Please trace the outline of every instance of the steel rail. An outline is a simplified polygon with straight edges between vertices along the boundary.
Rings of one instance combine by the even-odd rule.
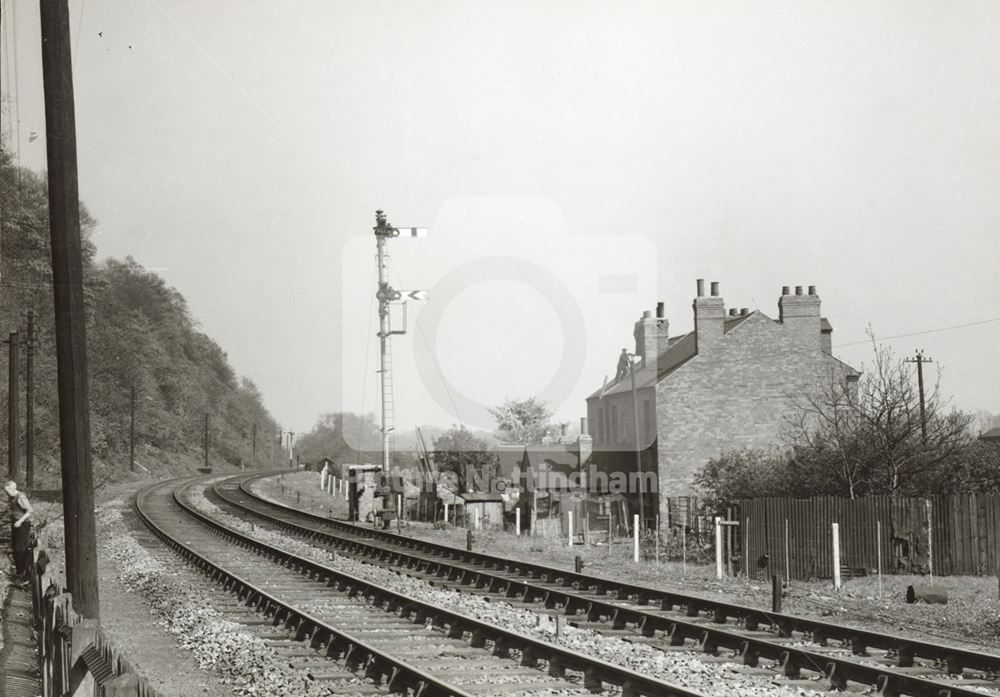
[[[371,678],[375,684],[385,684],[390,692],[411,691],[415,697],[469,697],[473,696],[405,663],[281,600],[197,552],[171,535],[153,519],[153,514],[148,510],[147,499],[158,488],[167,485],[161,482],[138,492],[133,509],[145,525],[163,542],[229,592],[235,594],[241,603],[272,619],[273,624],[294,632],[295,639],[307,643],[312,648],[323,652],[327,657],[341,660],[353,673],[363,669],[366,678]],[[167,484],[180,486],[190,486],[207,478],[201,477],[185,485],[176,479]]]
[[[658,680],[584,654],[566,649],[388,589],[374,583],[292,553],[248,536],[214,519],[183,499],[179,490],[174,493],[175,502],[188,514],[196,518],[221,536],[245,548],[250,548],[276,563],[352,595],[362,595],[374,604],[416,623],[431,622],[433,626],[447,630],[447,637],[463,639],[466,634],[471,635],[471,645],[475,648],[485,648],[488,642],[493,644],[493,654],[506,657],[512,651],[519,652],[522,666],[537,667],[540,661],[545,661],[550,676],[561,677],[568,671],[582,674],[584,687],[594,692],[602,691],[605,685],[612,685],[621,689],[625,697],[704,697],[701,693]]]
[[[895,652],[899,668],[913,667],[915,657],[941,662],[948,673],[960,673],[964,666],[991,674],[1000,673],[1000,656],[961,649],[782,614],[595,577],[528,562],[467,551],[376,530],[317,515],[262,498],[250,491],[248,483],[267,474],[227,480],[240,482],[240,490],[252,500],[290,515],[348,531],[353,535],[373,539],[390,540],[399,546],[445,557],[446,562],[343,538],[269,516],[224,495],[219,484],[214,491],[228,503],[265,517],[288,530],[313,536],[322,535],[328,543],[399,566],[417,568],[455,581],[529,602],[542,599],[547,608],[560,608],[567,616],[584,612],[590,622],[609,621],[616,630],[631,625],[648,638],[661,631],[674,646],[694,638],[704,650],[714,653],[719,647],[737,651],[748,665],[756,665],[761,656],[778,662],[788,677],[797,676],[802,669],[824,673],[835,688],[842,689],[848,680],[876,686],[882,694],[943,695],[983,695],[957,686],[920,678],[886,668],[877,668],[853,661],[789,647],[737,633],[688,622],[579,595],[572,591],[593,591],[597,595],[613,594],[620,600],[635,600],[638,605],[657,604],[662,611],[682,606],[690,618],[707,609],[718,624],[725,624],[733,616],[750,632],[765,624],[773,626],[786,638],[796,631],[813,636],[813,641],[822,645],[832,638],[850,645],[853,654],[864,657],[869,647]],[[561,586],[552,588],[498,574],[506,573]],[[462,563],[486,568],[466,568]]]

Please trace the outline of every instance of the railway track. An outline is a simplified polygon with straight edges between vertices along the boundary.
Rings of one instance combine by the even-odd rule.
[[[841,690],[854,686],[873,686],[880,695],[913,695],[919,697],[964,697],[1000,694],[1000,656],[784,614],[582,574],[525,561],[462,550],[320,516],[255,496],[248,483],[265,475],[257,474],[233,478],[213,487],[216,497],[237,511],[340,552],[440,584],[458,586],[472,592],[534,606],[569,617],[573,624],[672,650],[687,646],[712,655],[730,651],[748,666],[766,666],[791,680],[819,674],[828,680],[829,688]]]
[[[141,521],[168,546],[211,578],[231,599],[217,603],[233,612],[258,613],[265,621],[244,618],[244,622],[334,694],[402,693],[427,697],[439,695],[469,696],[505,694],[513,697],[547,694],[572,696],[607,691],[629,696],[704,697],[699,693],[644,676],[628,670],[393,591],[249,537],[199,511],[187,498],[206,482],[202,479],[160,483],[138,493],[134,507]]]

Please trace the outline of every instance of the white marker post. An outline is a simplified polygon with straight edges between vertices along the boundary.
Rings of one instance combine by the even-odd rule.
[[[402,521],[403,515],[403,502],[401,494],[397,494],[397,516],[400,521]]]
[[[573,545],[573,511],[568,511],[568,544],[571,548]]]
[[[481,525],[480,520],[480,510],[478,507],[474,509],[474,526],[475,530],[479,530]]]
[[[933,534],[932,505],[930,499],[925,499],[926,512],[927,518],[927,551],[929,579],[932,585],[934,582],[933,557]]]
[[[721,523],[721,518],[715,515],[714,521],[716,564],[716,572],[717,580],[722,580],[724,575],[723,566],[723,535]]]
[[[841,587],[840,554],[840,548],[839,523],[832,523],[832,544],[834,587],[838,591]]]
[[[447,523],[449,519],[449,505],[448,503],[444,503],[444,522]]]
[[[633,521],[634,557],[635,562],[639,562],[639,515],[634,513]]]
[[[881,527],[880,519],[876,524],[876,533],[877,541],[876,545],[877,551],[877,565],[878,577],[879,599],[881,602],[882,598],[882,572]]]
[[[784,547],[785,555],[785,571],[786,581],[790,583],[790,537],[789,522],[787,518],[785,520],[785,543]]]
[[[521,509],[519,506],[515,508],[515,511],[516,535],[519,536],[521,535]]]
[[[319,489],[325,489],[327,484],[327,473],[324,469],[320,473],[320,480]]]

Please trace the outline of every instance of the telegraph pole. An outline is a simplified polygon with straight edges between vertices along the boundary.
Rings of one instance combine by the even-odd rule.
[[[204,467],[209,468],[209,415],[206,411],[204,418]]]
[[[26,350],[26,375],[25,398],[25,424],[26,428],[25,435],[25,488],[30,491],[33,487],[34,471],[34,403],[33,399],[34,387],[34,368],[33,364],[34,344],[34,315],[33,310],[27,310]]]
[[[19,397],[20,393],[19,380],[19,338],[17,332],[11,332],[7,342],[9,349],[8,421],[8,478],[16,481],[18,472],[20,455],[19,451],[20,429]]]
[[[294,439],[295,431],[288,431],[288,468],[292,469],[294,465],[293,463],[294,453]]]
[[[87,369],[85,311],[83,284],[74,106],[68,0],[40,0],[40,13],[48,175],[48,195],[55,318],[65,539],[66,580],[75,610],[86,618],[99,620],[99,598],[96,557],[96,535],[89,413],[89,391]]]
[[[251,440],[252,458],[251,460],[253,468],[256,468],[256,447],[257,429],[257,425],[255,421],[252,426]]]
[[[929,363],[933,362],[931,358],[924,356],[922,349],[918,349],[913,359],[908,358],[903,360],[909,363],[916,363],[917,367],[921,427],[922,441],[926,446],[927,435],[926,426],[925,403],[923,376],[923,372],[922,368],[924,363]]]
[[[134,385],[130,388],[130,426],[129,433],[130,471],[134,473],[136,469],[135,460],[135,419],[136,391]]]
[[[636,464],[639,506],[639,517],[640,529],[645,529],[644,504],[644,494],[642,462],[642,457],[640,443],[640,434],[638,404],[635,376],[637,365],[636,356],[630,353],[630,369],[632,400],[634,417],[633,419],[635,444],[636,452]]]

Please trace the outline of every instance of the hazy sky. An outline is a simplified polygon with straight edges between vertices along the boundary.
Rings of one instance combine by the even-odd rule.
[[[674,335],[690,330],[696,277],[719,281],[727,306],[756,308],[775,318],[781,285],[816,285],[834,330],[835,354],[859,367],[871,358],[865,328],[882,337],[931,332],[887,341],[899,355],[923,348],[943,369],[942,386],[959,408],[1000,410],[1000,3],[970,2],[418,2],[72,0],[81,194],[98,223],[96,240],[101,256],[133,256],[182,292],[204,331],[221,344],[237,370],[257,383],[275,417],[289,429],[308,430],[322,411],[377,409],[374,307],[374,209],[385,208],[393,224],[428,226],[431,238],[392,241],[394,286],[432,290],[428,304],[408,303],[409,334],[393,340],[398,427],[463,421],[482,426],[483,406],[542,392],[566,421],[585,414],[584,398],[610,374],[639,314],[663,299]],[[13,95],[20,123],[4,112],[4,132],[17,136],[23,165],[45,167],[37,2],[4,0],[3,95]]]

